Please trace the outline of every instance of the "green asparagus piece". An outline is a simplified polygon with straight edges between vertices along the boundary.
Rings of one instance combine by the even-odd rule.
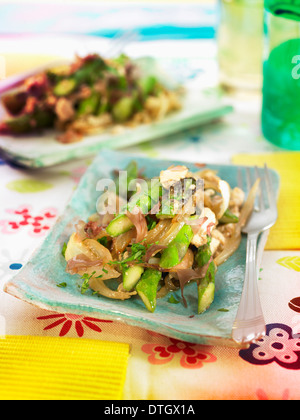
[[[157,79],[153,76],[147,76],[141,79],[140,79],[138,83],[140,88],[143,95],[146,96],[153,92],[154,89],[157,82]]]
[[[198,314],[200,314],[206,311],[212,303],[214,299],[215,289],[215,284],[212,282],[205,287],[198,286]]]
[[[123,122],[129,119],[132,114],[134,102],[134,98],[132,97],[127,96],[122,98],[113,106],[112,110],[112,114],[114,118],[117,122]]]
[[[61,66],[57,66],[46,71],[46,74],[48,78],[52,83],[56,83],[63,79],[69,72],[69,66],[67,65],[59,65]]]
[[[185,224],[181,229],[177,235],[173,240],[163,252],[160,261],[160,267],[167,269],[167,268],[171,268],[179,264],[185,255],[189,247],[191,241],[193,237],[193,232],[191,226]]]
[[[123,271],[123,286],[125,290],[129,291],[133,289],[136,285],[140,279],[144,271],[143,267],[136,265],[138,266],[133,266],[128,268]]]
[[[99,103],[100,99],[98,94],[94,92],[93,92],[90,97],[83,99],[79,104],[78,110],[77,114],[80,116],[95,114],[99,105]]]
[[[127,86],[128,86],[126,77],[123,75],[119,75],[118,86],[118,88],[122,90],[126,90]]]
[[[129,57],[123,53],[121,54],[117,57],[113,59],[114,62],[118,64],[123,66],[129,61]]]
[[[235,215],[228,209],[227,209],[219,221],[219,222],[223,224],[232,223],[237,223],[239,220],[239,218]]]
[[[151,208],[151,198],[148,194],[141,192],[143,193],[141,193],[134,197],[132,197],[132,201],[129,201],[127,207],[128,211],[131,212],[132,212],[135,207],[138,206],[143,214],[147,214],[148,212]]]
[[[204,278],[200,279],[198,286],[198,314],[203,313],[210,306],[214,299],[215,287],[215,273],[216,269],[214,261],[211,260],[212,254],[210,248],[210,239],[206,244],[199,248],[195,258],[197,265],[201,268],[208,264],[209,265]]]
[[[1,128],[3,132],[4,131],[10,132],[14,134],[25,134],[30,132],[38,128],[47,128],[53,126],[54,117],[52,113],[48,111],[41,110],[37,110],[31,114],[24,114],[14,118],[4,121]]]
[[[200,247],[199,247],[197,252],[195,256],[195,260],[198,266],[201,268],[207,264],[211,258],[212,254],[211,253],[210,245],[211,239],[209,236],[208,239],[207,243]]]
[[[77,86],[76,80],[73,78],[66,78],[68,79],[64,79],[58,82],[54,88],[53,91],[56,96],[66,96],[73,92]]]
[[[123,177],[119,174],[115,181],[116,185],[116,191],[117,195],[121,195],[122,197],[126,198],[126,195],[129,199],[132,194],[128,189],[130,182],[137,179],[138,177],[138,166],[136,162],[135,161],[131,161],[126,167],[124,172],[126,172],[126,177]]]
[[[100,116],[101,115],[108,111],[108,105],[107,101],[103,100],[101,101],[99,101],[98,107],[96,111],[96,115]]]
[[[124,214],[120,214],[114,218],[109,224],[106,229],[106,231],[111,237],[115,237],[120,235],[130,230],[134,225],[128,217]]]
[[[36,124],[35,127],[36,128],[48,128],[52,127],[55,119],[55,116],[53,112],[48,110],[37,109],[34,113],[33,116],[33,120],[36,122],[32,125]]]
[[[25,114],[20,116],[7,120],[2,124],[2,128],[4,128],[5,127],[7,131],[12,133],[15,134],[22,134],[29,133],[32,129],[32,127],[30,123],[31,119],[31,117],[29,114]]]
[[[160,271],[153,269],[146,269],[136,287],[136,290],[139,296],[140,296],[146,307],[150,312],[154,312],[156,307],[156,297],[158,285],[162,275]]]
[[[114,237],[126,232],[130,230],[134,225],[131,221],[126,214],[119,214],[111,221],[106,230],[109,235]],[[147,214],[151,207],[151,198],[147,195],[141,194],[140,198],[128,203],[127,208],[128,212],[133,212],[133,211],[137,205],[141,210],[142,214]]]

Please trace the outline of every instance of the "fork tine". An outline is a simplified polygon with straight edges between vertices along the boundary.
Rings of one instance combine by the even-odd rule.
[[[259,210],[261,211],[265,209],[264,200],[262,189],[262,180],[260,175],[259,170],[257,166],[255,166],[255,169],[256,179],[260,178],[260,184],[258,188],[258,194],[259,206]]]
[[[251,188],[251,172],[249,167],[247,167],[246,170],[246,184],[247,192],[249,192]]]
[[[255,175],[253,178],[253,176],[252,171],[250,167],[247,167],[246,170],[246,180],[248,193],[250,191],[256,179]],[[254,211],[259,211],[259,209],[257,203],[257,197],[256,195],[254,207]]]
[[[270,207],[275,207],[276,205],[275,197],[272,184],[270,177],[270,173],[268,168],[266,164],[264,166],[265,179],[265,183],[266,185],[268,198]]]
[[[243,182],[242,171],[241,167],[238,167],[237,176],[237,183],[239,188],[243,190]]]
[[[132,29],[128,31],[120,31],[115,35],[111,41],[111,44],[108,49],[106,53],[108,55],[113,56],[119,54],[117,53],[121,53],[124,47],[131,42],[137,37],[137,32],[136,34],[135,30]]]

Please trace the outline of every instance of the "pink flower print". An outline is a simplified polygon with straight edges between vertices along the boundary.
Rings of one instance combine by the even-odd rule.
[[[103,323],[110,323],[113,321],[100,319],[92,317],[87,317],[82,315],[72,314],[64,314],[58,313],[60,314],[54,314],[43,316],[36,318],[39,320],[55,320],[44,328],[44,330],[49,330],[54,328],[60,325],[61,327],[59,332],[59,336],[64,336],[68,334],[72,327],[74,327],[78,337],[82,337],[84,335],[84,331],[85,327],[87,327],[92,330],[100,333],[102,332],[101,328],[96,324],[100,322]]]
[[[184,368],[190,369],[194,369],[201,368],[204,363],[209,363],[214,362],[217,360],[215,356],[208,352],[203,350],[203,347],[199,345],[182,341],[175,339],[171,338],[169,339],[172,344],[168,345],[148,344],[143,345],[141,350],[148,354],[149,354],[148,360],[151,364],[158,365],[169,363],[177,354],[181,356],[180,359],[180,365]]]
[[[274,363],[276,363],[280,366],[287,369],[300,370],[300,334],[293,335],[293,331],[288,325],[276,323],[277,324],[268,324],[266,330],[266,335],[250,345],[250,347],[246,349],[240,350],[239,354],[242,359],[252,364],[259,365],[264,365]]]
[[[0,220],[0,224],[1,232],[5,234],[11,234],[16,233],[22,230],[27,226],[29,235],[36,237],[37,236],[43,236],[50,228],[56,218],[58,211],[54,208],[46,208],[36,215],[32,211],[31,206],[22,205],[16,209],[5,209],[6,213],[8,213],[12,215],[11,219],[7,220]]]

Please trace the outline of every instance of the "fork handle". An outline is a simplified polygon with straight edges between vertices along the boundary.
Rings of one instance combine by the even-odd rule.
[[[247,242],[246,265],[246,270],[244,284],[240,303],[234,324],[233,323],[232,338],[238,343],[248,343],[259,338],[265,334],[266,327],[260,301],[258,289],[257,245],[258,233],[253,234],[248,234]]]

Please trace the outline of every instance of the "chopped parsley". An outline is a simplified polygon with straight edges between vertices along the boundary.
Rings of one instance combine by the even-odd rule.
[[[57,287],[63,288],[67,287],[67,283],[65,282],[61,282],[63,283],[57,284]]]
[[[64,242],[61,253],[63,257],[65,257],[65,253],[67,248],[67,244],[65,243]]]
[[[147,249],[152,245],[144,245],[141,243],[133,243],[131,246],[131,255],[128,257],[120,261],[112,261],[108,264],[119,264],[124,270],[128,267],[127,263],[130,262],[134,261],[138,264],[143,262],[143,257],[145,256]]]
[[[105,247],[107,247],[108,243],[108,239],[105,235],[104,237],[97,239],[98,242]]]
[[[86,292],[89,288],[89,282],[90,278],[96,273],[95,271],[91,273],[93,274],[84,273],[82,276],[83,282],[80,287],[81,294],[85,294]]]
[[[147,224],[148,231],[152,230],[156,225],[158,223],[148,215],[146,216]]]
[[[175,295],[171,295],[168,300],[168,302],[173,304],[177,304],[180,302],[173,296]]]

